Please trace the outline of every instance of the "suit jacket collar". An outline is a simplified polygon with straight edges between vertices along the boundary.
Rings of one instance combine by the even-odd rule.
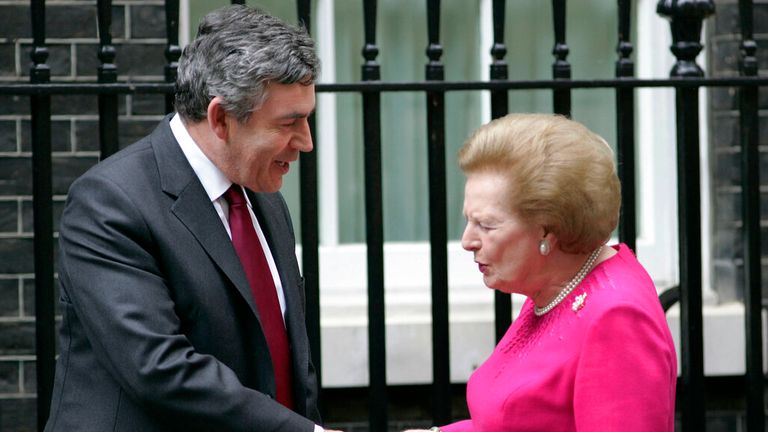
[[[170,129],[169,122],[172,116],[168,115],[150,136],[151,143],[157,163],[162,191],[176,199],[170,210],[192,233],[211,258],[223,271],[248,303],[253,313],[258,316],[253,298],[246,276],[224,227],[221,222],[206,192],[180,148]]]

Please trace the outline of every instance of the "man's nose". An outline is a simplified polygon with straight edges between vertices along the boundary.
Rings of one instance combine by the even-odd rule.
[[[297,133],[293,140],[293,146],[298,150],[302,152],[309,152],[313,150],[313,142],[310,128],[308,119],[304,119],[300,120],[301,124],[299,127],[300,129]]]

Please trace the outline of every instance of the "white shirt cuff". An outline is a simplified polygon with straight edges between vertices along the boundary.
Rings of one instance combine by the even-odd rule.
[[[324,430],[321,426],[317,425],[315,425],[314,430],[314,432],[324,432]]]

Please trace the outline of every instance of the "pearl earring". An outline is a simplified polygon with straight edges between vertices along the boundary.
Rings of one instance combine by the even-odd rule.
[[[544,239],[541,239],[539,245],[539,251],[541,255],[545,256],[549,254],[551,249],[550,250],[550,245],[548,241]]]

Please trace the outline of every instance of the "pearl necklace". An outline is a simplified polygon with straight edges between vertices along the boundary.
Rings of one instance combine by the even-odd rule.
[[[602,245],[592,252],[577,273],[566,285],[551,302],[543,307],[534,306],[534,312],[536,316],[542,316],[554,308],[568,296],[579,284],[586,276],[588,274],[597,258],[602,248]]]

